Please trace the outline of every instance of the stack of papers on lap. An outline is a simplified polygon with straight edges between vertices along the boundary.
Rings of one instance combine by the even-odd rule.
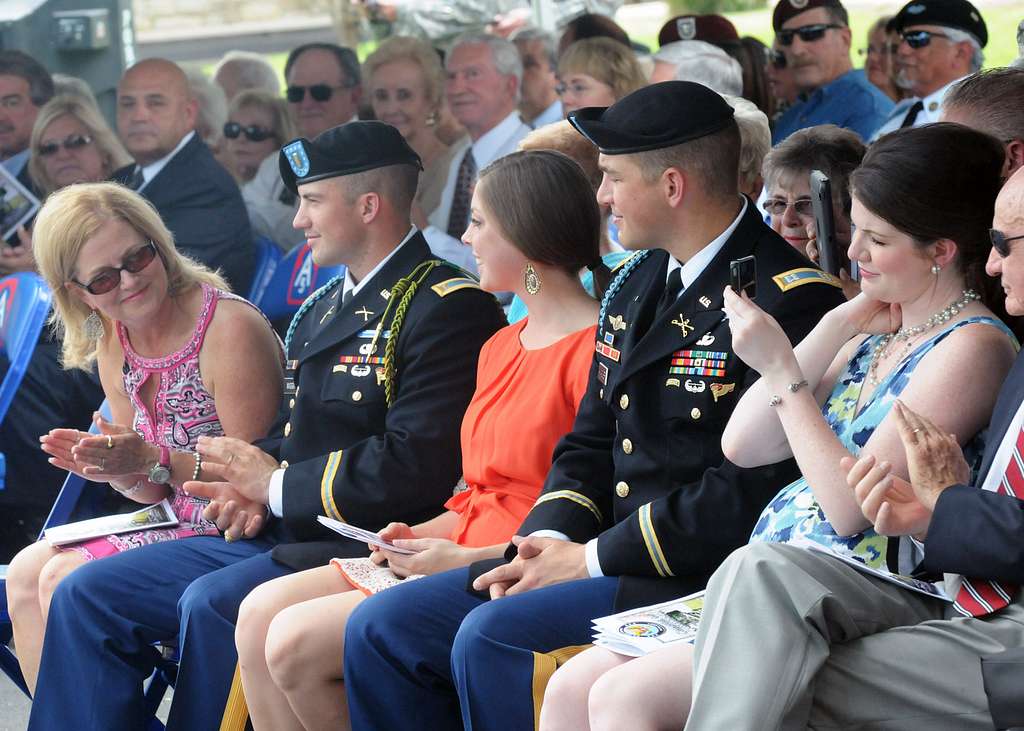
[[[916,592],[951,602],[953,598],[949,597],[941,587],[933,583],[900,574],[894,574],[885,569],[876,569],[852,557],[835,552],[827,547],[812,541],[801,541],[794,544],[812,551],[831,556],[855,568],[863,573]]]
[[[623,655],[639,657],[674,644],[683,643],[692,644],[696,635],[703,606],[704,592],[700,591],[685,597],[646,607],[630,610],[593,620],[594,644]]]
[[[381,538],[378,534],[323,516],[317,516],[318,522],[343,536],[365,543],[383,548],[393,553],[413,555],[416,551],[397,547],[389,541]]]
[[[132,513],[120,514],[80,521],[45,529],[43,538],[52,546],[61,546],[105,536],[144,530],[178,526],[179,522],[169,501],[165,499],[159,503],[146,506]]]

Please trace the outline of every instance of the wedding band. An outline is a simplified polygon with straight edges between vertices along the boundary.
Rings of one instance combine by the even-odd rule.
[[[105,458],[100,457],[99,465],[98,465],[101,471],[105,468]]]
[[[113,449],[114,445],[113,440],[111,435],[107,435],[106,437],[107,441],[106,446],[107,449]]]
[[[229,459],[226,465],[230,467],[234,460],[236,455],[232,452],[229,457]]]

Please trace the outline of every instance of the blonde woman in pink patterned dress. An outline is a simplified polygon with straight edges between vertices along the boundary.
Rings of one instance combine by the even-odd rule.
[[[53,325],[61,336],[63,367],[90,369],[95,361],[113,419],[95,418],[101,434],[94,436],[72,429],[56,428],[40,439],[52,465],[104,482],[138,503],[153,504],[169,499],[180,525],[98,538],[56,549],[41,541],[21,551],[12,562],[7,579],[8,600],[18,657],[30,688],[34,691],[49,600],[60,579],[86,562],[151,543],[219,533],[217,524],[203,518],[206,501],[186,495],[181,485],[201,470],[195,446],[199,437],[227,435],[250,441],[266,435],[277,412],[282,392],[282,349],[269,324],[254,306],[229,292],[221,276],[180,255],[156,211],[136,193],[113,183],[71,185],[50,196],[38,217],[33,236],[37,265],[54,293]],[[240,535],[246,522],[262,521],[264,517],[240,515],[225,531],[225,537]]]

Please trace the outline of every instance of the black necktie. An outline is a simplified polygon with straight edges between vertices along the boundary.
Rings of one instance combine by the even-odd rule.
[[[677,267],[668,275],[665,289],[658,303],[657,312],[659,316],[673,307],[683,287],[681,276],[682,267]]]
[[[919,100],[913,104],[908,111],[899,129],[910,127],[914,124],[919,113],[924,109],[923,100]]]
[[[125,184],[131,189],[136,191],[141,188],[145,181],[142,171],[140,166],[136,165]]]
[[[459,166],[447,230],[448,235],[460,241],[467,227],[470,211],[472,185],[475,181],[477,170],[472,146],[469,146]]]

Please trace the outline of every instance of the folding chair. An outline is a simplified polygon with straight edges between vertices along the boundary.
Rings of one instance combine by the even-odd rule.
[[[42,278],[35,274],[26,272],[11,275],[0,280],[0,351],[9,363],[0,385],[0,422],[4,418],[24,375],[45,323],[51,301],[51,295]],[[4,489],[4,463],[0,460],[0,489]]]
[[[298,309],[309,295],[331,278],[345,272],[344,266],[318,267],[313,260],[309,245],[305,243],[286,254],[279,262],[263,290],[254,294],[251,301],[258,306],[272,322],[291,317]]]
[[[255,302],[266,289],[273,276],[278,264],[282,257],[281,249],[269,238],[265,236],[258,236],[254,241],[257,251],[257,259],[255,272],[252,285],[247,297],[251,302]]]

